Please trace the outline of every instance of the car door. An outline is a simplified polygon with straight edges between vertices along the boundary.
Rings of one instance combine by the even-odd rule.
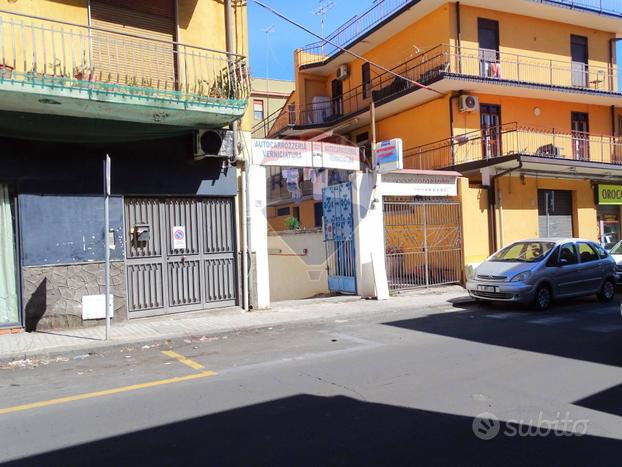
[[[602,283],[603,265],[597,251],[587,242],[578,242],[577,247],[579,255],[580,265],[580,272],[579,276],[582,282],[581,289],[585,291],[585,293],[595,293],[599,291]]]
[[[580,274],[581,265],[579,262],[576,246],[574,242],[570,242],[563,244],[560,248],[557,265],[558,269],[552,278],[555,284],[556,296],[563,297],[578,295],[585,293],[581,286],[583,281]]]

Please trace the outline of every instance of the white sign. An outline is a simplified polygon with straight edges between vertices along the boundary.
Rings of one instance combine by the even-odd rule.
[[[359,148],[354,146],[339,145],[330,143],[290,140],[254,139],[252,143],[252,155],[254,164],[265,166],[295,167],[328,168],[356,171],[360,170],[360,163]]]
[[[184,250],[187,248],[186,235],[186,230],[185,226],[174,226],[172,229],[172,246],[174,250]]]
[[[82,296],[82,317],[84,320],[103,319],[106,317],[105,308],[105,293],[100,295],[88,295]],[[114,317],[114,298],[111,293],[109,296],[109,303],[110,317]]]
[[[447,197],[457,196],[457,176],[446,175],[408,174],[393,173],[382,175],[382,192],[383,196],[406,196]]]
[[[376,166],[378,173],[386,173],[403,169],[403,144],[400,138],[380,142],[376,144]]]

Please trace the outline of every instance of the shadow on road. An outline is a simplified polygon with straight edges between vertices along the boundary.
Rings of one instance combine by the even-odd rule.
[[[512,424],[501,423],[499,435],[490,441],[479,440],[473,433],[473,418],[365,402],[343,397],[323,397],[299,395],[292,397],[187,420],[67,448],[12,462],[6,465],[169,465],[264,466],[423,465],[548,465],[606,465],[619,456],[622,442],[593,436],[564,437],[551,433],[547,436],[526,438],[510,437],[506,433]]]
[[[619,416],[622,416],[622,384],[621,384],[608,389],[592,395],[588,397],[575,402],[573,404],[583,407]]]

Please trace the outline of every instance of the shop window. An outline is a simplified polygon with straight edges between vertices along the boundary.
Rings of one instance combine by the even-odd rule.
[[[264,118],[264,103],[262,100],[256,99],[253,101],[254,119],[257,121],[262,121]]]

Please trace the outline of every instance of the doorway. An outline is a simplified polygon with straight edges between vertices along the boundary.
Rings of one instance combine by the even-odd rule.
[[[343,82],[336,79],[331,82],[332,94],[332,111],[334,118],[340,117],[343,113]]]
[[[498,21],[480,18],[478,18],[478,36],[479,48],[480,70],[480,76],[488,78],[500,78],[499,53],[499,25]]]
[[[573,213],[572,196],[572,191],[560,190],[538,190],[538,205],[539,227],[539,234],[541,238],[560,237],[564,237],[568,238],[573,236],[573,226],[572,217]]]
[[[498,105],[494,105],[482,104],[480,107],[480,113],[482,136],[482,141],[483,159],[490,159],[498,157],[502,154],[501,139],[501,107]]]
[[[571,35],[571,54],[572,84],[573,86],[582,87],[587,87],[588,83],[588,38],[581,36]]]
[[[15,223],[15,194],[11,191],[7,185],[0,184],[0,327],[12,327],[20,325],[20,310],[18,280],[18,264]]]
[[[576,160],[589,161],[589,116],[587,113],[579,112],[572,112],[571,117],[572,138],[573,158]]]

